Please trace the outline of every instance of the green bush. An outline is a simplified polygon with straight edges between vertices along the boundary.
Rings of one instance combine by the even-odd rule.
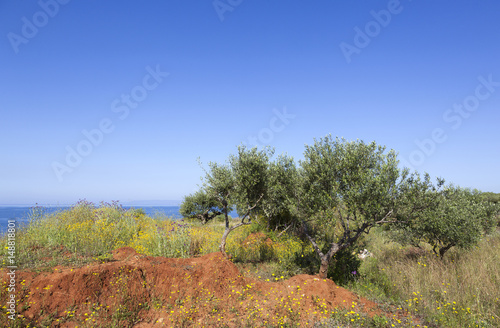
[[[333,280],[336,284],[340,285],[344,285],[352,281],[357,279],[359,276],[359,269],[361,262],[351,246],[338,252],[334,255],[333,259],[330,263],[328,270],[327,277]]]

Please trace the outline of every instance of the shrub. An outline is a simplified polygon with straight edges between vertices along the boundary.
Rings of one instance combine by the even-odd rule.
[[[351,281],[356,280],[359,276],[359,269],[361,262],[354,251],[352,247],[345,249],[338,252],[334,255],[333,260],[330,264],[328,270],[328,278],[332,279],[336,283],[340,285],[344,285]]]
[[[480,193],[476,190],[472,190],[450,186],[440,191],[432,191],[435,196],[434,201],[431,205],[419,211],[416,218],[408,223],[401,224],[395,227],[394,240],[404,245],[408,243],[418,247],[424,241],[432,246],[435,253],[442,257],[451,248],[455,246],[460,248],[469,249],[478,243],[481,237],[491,232],[495,225],[495,218],[498,208],[492,203],[483,201]]]

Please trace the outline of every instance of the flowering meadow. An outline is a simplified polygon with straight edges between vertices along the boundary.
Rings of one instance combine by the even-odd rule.
[[[389,241],[382,230],[375,229],[363,242],[363,246],[369,249],[373,255],[352,268],[339,257],[336,270],[345,272],[350,278],[343,283],[345,287],[369,299],[387,307],[387,311],[408,310],[417,320],[417,324],[396,316],[388,319],[376,316],[372,318],[354,310],[340,309],[329,312],[325,320],[316,323],[316,327],[500,327],[500,236],[498,232],[486,238],[472,250],[451,250],[449,256],[442,259],[432,254],[429,249],[421,248],[403,247]],[[225,226],[217,219],[205,225],[195,221],[173,219],[159,216],[149,217],[140,209],[125,209],[116,202],[95,204],[82,200],[70,209],[57,213],[45,214],[43,208],[33,207],[30,217],[31,223],[17,232],[16,249],[18,268],[43,271],[56,266],[80,267],[90,263],[111,261],[113,250],[127,246],[144,255],[174,258],[193,258],[216,252]],[[318,267],[318,260],[309,242],[287,233],[278,236],[257,223],[238,228],[228,237],[226,249],[242,274],[267,282],[279,281],[300,274],[315,274]],[[7,257],[7,240],[1,237],[3,267]]]
[[[31,209],[29,224],[17,233],[17,258],[20,268],[34,269],[50,265],[81,265],[97,260],[105,261],[113,250],[126,246],[134,248],[138,253],[150,256],[160,256],[172,258],[185,258],[217,252],[224,226],[216,222],[206,225],[193,221],[173,219],[159,215],[152,217],[148,216],[140,209],[125,209],[117,202],[96,204],[83,200],[67,210],[55,213],[46,214],[41,206]],[[299,273],[300,268],[293,264],[297,258],[313,258],[314,253],[310,244],[290,235],[284,234],[278,239],[272,240],[262,234],[246,239],[260,228],[255,225],[248,225],[234,231],[228,239],[227,250],[232,256],[234,262],[276,262],[279,266],[291,270],[284,276]],[[6,245],[6,239],[1,239],[2,243]],[[2,246],[2,251],[6,254],[6,249]]]

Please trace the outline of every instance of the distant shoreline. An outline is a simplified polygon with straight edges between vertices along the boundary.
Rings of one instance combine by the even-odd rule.
[[[6,205],[0,204],[0,207],[22,208],[42,207],[46,207],[50,208],[59,207],[63,208],[70,207],[74,206],[76,204],[63,204],[59,205],[45,204],[36,204],[32,205],[26,204]],[[135,204],[131,205],[127,204],[120,204],[121,206],[125,208],[138,207],[178,207],[181,205],[151,205]],[[98,205],[100,204],[95,204]]]
[[[25,224],[29,222],[29,211],[35,206],[46,209],[48,211],[44,214],[48,214],[68,210],[74,205],[42,205],[38,204],[33,206],[9,205],[0,205],[0,234],[6,233],[5,232],[8,220],[14,220],[20,223]],[[179,211],[180,207],[178,206],[152,206],[138,205],[134,206],[126,205],[122,205],[125,210],[128,210],[132,208],[137,209],[142,208],[147,216],[154,217],[158,214],[175,220],[182,219],[182,216]]]
[[[136,207],[140,206],[153,207],[167,207],[171,206],[178,207],[183,202],[179,200],[145,200],[143,201],[129,201],[121,203],[121,202],[118,203],[124,207]],[[73,203],[65,203],[61,204],[57,203],[56,204],[52,203],[31,203],[9,204],[0,204],[0,207],[33,207],[37,206],[42,207],[69,207],[74,206],[77,202]],[[93,202],[97,205],[101,202]]]

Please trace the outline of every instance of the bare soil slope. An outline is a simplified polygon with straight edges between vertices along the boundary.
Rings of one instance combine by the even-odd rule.
[[[383,313],[375,303],[359,297],[329,280],[324,280],[308,275],[301,275],[276,282],[267,282],[243,276],[235,265],[217,252],[196,258],[180,259],[141,256],[131,248],[124,247],[113,252],[113,261],[78,268],[56,267],[49,272],[35,273],[28,271],[21,271],[16,274],[17,320],[18,327],[34,326],[67,327],[186,327],[194,326],[215,327],[240,327],[254,322],[255,326],[299,323],[303,326],[312,326],[312,322],[329,316],[336,307],[343,307],[353,311],[370,315]],[[6,304],[8,296],[6,290],[7,276],[4,269],[2,273],[2,304]],[[1,324],[12,325],[3,307]]]

